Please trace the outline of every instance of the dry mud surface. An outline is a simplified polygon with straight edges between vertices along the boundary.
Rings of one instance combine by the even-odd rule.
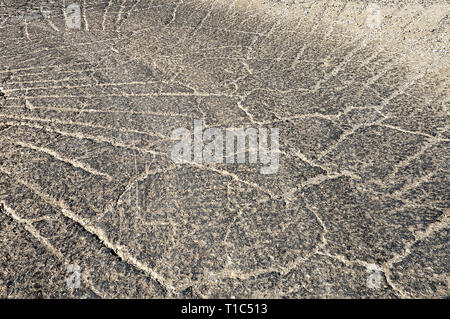
[[[7,298],[211,298],[215,297],[294,298],[436,298],[449,297],[449,56],[449,1],[283,1],[149,0],[73,1],[80,4],[80,28],[68,28],[66,8],[72,1],[43,1],[0,0],[0,297]],[[169,155],[174,143],[170,133],[177,128],[192,128],[195,119],[202,119],[207,127],[274,127],[280,130],[280,166],[276,174],[261,175],[258,164],[174,164]],[[79,268],[80,288],[72,287],[68,278]]]

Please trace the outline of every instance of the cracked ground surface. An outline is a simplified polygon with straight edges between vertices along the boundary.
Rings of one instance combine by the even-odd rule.
[[[449,297],[449,63],[449,3],[445,1],[295,1],[108,0],[78,1],[81,8],[81,29],[67,29],[64,8],[72,1],[47,1],[1,0],[0,11],[0,297],[7,298],[222,298],[226,297],[255,298],[436,298]],[[275,175],[261,175],[256,164],[175,164],[170,160],[171,131],[181,127],[192,128],[194,119],[202,119],[208,127],[275,127],[280,129],[280,169]],[[69,264],[78,264],[81,270],[80,289],[67,289],[67,270]],[[369,276],[379,275],[375,287]]]

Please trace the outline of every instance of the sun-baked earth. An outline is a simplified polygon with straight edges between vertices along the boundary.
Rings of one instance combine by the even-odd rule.
[[[40,1],[4,0],[0,2],[0,292],[1,298],[332,298],[449,298],[450,249],[449,244],[449,61],[449,1],[369,1],[169,0]],[[176,164],[170,158],[172,130],[184,127],[191,130],[195,119],[202,119],[208,127],[278,128],[280,132],[280,167],[276,174],[262,175],[259,164]],[[73,12],[63,10],[72,2],[80,4],[80,29],[67,27]],[[75,265],[80,266],[80,288],[70,288]]]

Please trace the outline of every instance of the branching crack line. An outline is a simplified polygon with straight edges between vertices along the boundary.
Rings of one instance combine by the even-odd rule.
[[[33,226],[32,222],[19,216],[19,214],[17,213],[4,202],[0,200],[0,212],[4,210],[5,214],[11,218],[23,227],[36,239],[50,252],[66,265],[69,264],[62,253],[58,250],[50,243],[48,239],[42,236],[37,229]],[[105,298],[104,294],[95,288],[93,284],[88,280],[82,276],[82,280],[83,280],[87,283],[89,288],[98,296],[102,298]]]
[[[119,245],[114,245],[109,239],[104,230],[96,226],[90,221],[84,219],[71,210],[69,208],[63,200],[56,200],[41,191],[39,187],[22,180],[17,179],[9,172],[0,167],[0,171],[8,175],[18,183],[26,187],[32,191],[46,202],[57,209],[64,216],[82,227],[84,230],[93,235],[106,247],[111,250],[124,262],[125,262],[146,274],[160,284],[170,296],[176,296],[177,294],[175,287],[162,276],[130,254],[127,247]]]
[[[26,142],[14,141],[13,144],[26,148],[45,153],[51,156],[60,161],[71,165],[74,167],[79,168],[93,175],[100,176],[107,179],[108,181],[112,181],[113,179],[111,176],[105,173],[98,171],[87,164],[65,157],[61,155],[55,151],[48,148],[42,147],[37,146]]]
[[[417,243],[426,239],[435,233],[441,230],[449,227],[450,223],[450,210],[446,210],[439,218],[437,221],[429,225],[423,232],[419,232],[414,235],[414,240],[410,242],[405,244],[404,250],[402,254],[397,254],[383,265],[383,269],[385,274],[386,279],[392,287],[396,287],[396,285],[393,281],[391,271],[395,264],[397,264],[401,262],[412,253],[412,247]],[[398,288],[394,288],[401,293],[402,297],[412,297],[403,292]]]

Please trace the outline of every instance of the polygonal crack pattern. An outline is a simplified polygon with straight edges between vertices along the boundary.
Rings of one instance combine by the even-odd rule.
[[[178,0],[80,1],[80,29],[67,28],[65,7],[59,2],[45,1],[1,1],[0,10],[1,55],[0,60],[0,297],[145,298],[189,297],[194,298],[302,298],[321,297],[370,298],[449,297],[449,170],[448,91],[449,3],[416,1],[403,5],[398,1],[373,1],[371,8],[381,9],[380,24],[369,19],[367,1],[260,1]],[[191,129],[196,118],[209,127],[280,128],[280,169],[273,175],[263,175],[256,164],[176,164],[170,159],[173,129]],[[82,271],[79,289],[67,289],[67,266],[76,263]],[[381,274],[377,287],[367,283],[375,268]]]

